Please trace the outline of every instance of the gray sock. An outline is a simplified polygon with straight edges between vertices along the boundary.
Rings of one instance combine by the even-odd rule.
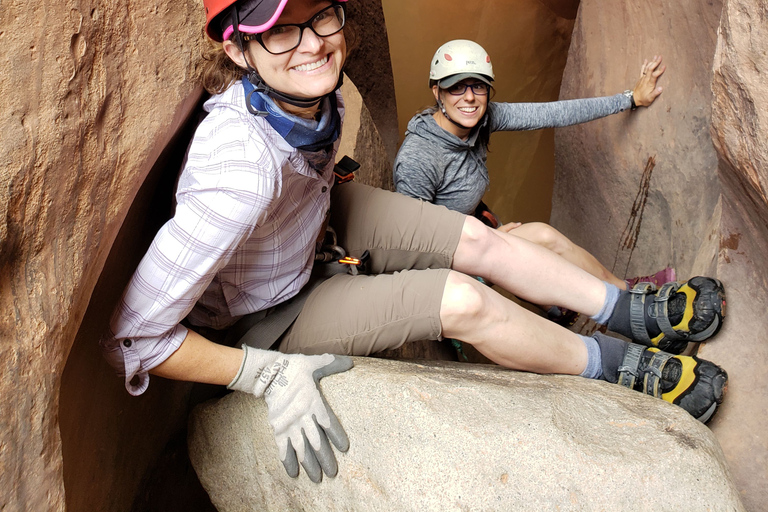
[[[593,337],[599,345],[602,362],[601,369],[602,379],[612,383],[618,382],[618,368],[622,365],[629,343],[619,339],[596,332]]]
[[[620,293],[619,288],[607,282],[603,282],[606,288],[606,299],[600,311],[595,315],[590,318],[599,324],[603,325],[607,324],[616,306]]]
[[[602,377],[602,363],[601,350],[599,345],[595,338],[579,335],[587,348],[588,356],[587,364],[584,370],[580,375],[580,376],[592,379],[598,379]]]

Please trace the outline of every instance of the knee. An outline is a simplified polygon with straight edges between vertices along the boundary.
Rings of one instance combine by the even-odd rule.
[[[536,243],[558,254],[562,254],[568,250],[571,244],[570,240],[552,226],[545,223],[537,222],[531,224],[533,238]]]
[[[479,320],[486,309],[486,302],[483,292],[484,285],[472,277],[456,272],[450,272],[443,294],[441,309],[441,316],[443,323],[467,325],[467,322],[473,322]]]
[[[479,252],[476,254],[481,254],[490,244],[496,238],[492,230],[479,220],[471,216],[467,216],[462,229],[460,244]]]

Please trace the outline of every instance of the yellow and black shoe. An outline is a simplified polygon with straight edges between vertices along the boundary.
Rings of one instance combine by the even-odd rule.
[[[658,289],[651,283],[637,283],[629,293],[621,296],[608,327],[644,345],[657,348],[675,354],[682,353],[689,341],[703,341],[713,336],[720,330],[726,311],[725,291],[721,282],[717,279],[698,276],[683,282],[666,283]]]
[[[655,348],[646,348],[640,345],[629,343],[622,364],[618,369],[618,384],[662,399],[683,408],[699,421],[706,423],[712,418],[726,391],[728,379],[727,373],[714,363],[691,356],[672,355]]]

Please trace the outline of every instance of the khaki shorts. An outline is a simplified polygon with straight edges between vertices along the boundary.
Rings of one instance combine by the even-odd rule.
[[[346,249],[349,255],[359,257],[366,250],[370,252],[369,275],[337,275],[320,284],[309,296],[296,320],[280,341],[279,350],[288,353],[365,355],[401,346],[406,341],[441,338],[440,307],[445,284],[466,217],[460,213],[395,193],[352,182],[333,187],[330,224],[336,231],[340,245]]]

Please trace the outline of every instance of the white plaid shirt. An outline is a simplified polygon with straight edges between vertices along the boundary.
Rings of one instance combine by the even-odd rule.
[[[292,147],[263,119],[250,114],[246,109],[242,84],[238,82],[223,93],[208,100],[204,107],[209,113],[198,128],[188,151],[176,194],[177,206],[173,218],[160,229],[134,274],[113,316],[109,334],[100,341],[106,357],[125,379],[126,389],[133,395],[143,394],[149,383],[148,372],[168,358],[182,344],[188,330],[179,323],[188,315],[191,324],[221,328],[229,326],[243,315],[269,308],[294,296],[308,281],[314,256],[315,242],[330,206],[330,192],[333,182],[333,156],[321,175],[312,169],[301,152]],[[337,93],[339,109],[343,119],[344,108],[341,94]]]

